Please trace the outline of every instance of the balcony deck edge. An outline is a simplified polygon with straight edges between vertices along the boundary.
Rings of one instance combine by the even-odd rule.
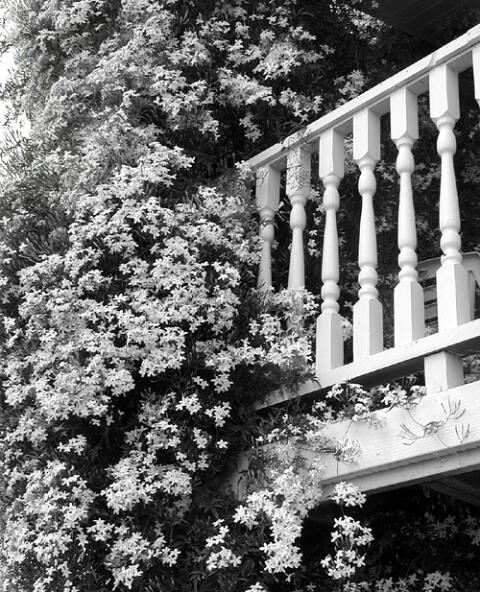
[[[327,391],[336,384],[346,381],[358,383],[367,387],[387,383],[400,378],[423,370],[424,358],[441,351],[447,351],[462,356],[477,353],[480,349],[480,318],[454,328],[427,336],[409,344],[385,350],[360,361],[351,363],[331,370],[301,385],[293,393],[283,389],[271,393],[261,402],[255,408],[260,409],[271,406],[288,403],[292,399],[299,399],[309,400]]]

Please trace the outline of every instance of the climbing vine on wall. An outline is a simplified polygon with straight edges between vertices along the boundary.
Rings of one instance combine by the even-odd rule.
[[[340,391],[311,413],[292,408],[286,413],[259,415],[253,405],[278,386],[293,388],[312,374],[312,329],[317,301],[309,292],[261,294],[254,285],[259,251],[257,222],[248,180],[233,165],[376,82],[372,55],[386,56],[390,32],[351,7],[334,2],[202,2],[175,0],[2,1],[4,44],[12,50],[17,66],[1,92],[10,105],[6,123],[25,115],[29,123],[28,138],[11,130],[3,143],[0,194],[0,363],[2,380],[0,426],[0,571],[4,590],[16,592],[195,591],[234,591],[354,588],[359,569],[368,567],[369,526],[347,515],[333,523],[333,546],[311,558],[303,542],[309,513],[321,500],[321,454],[354,459],[356,448],[322,438],[322,425],[351,413],[352,400],[333,402]],[[240,504],[226,486],[240,456],[250,451],[252,456],[244,501]],[[282,458],[278,452],[289,447],[293,438],[318,450],[319,466],[306,466],[299,455]],[[372,396],[353,390],[355,414],[371,414]],[[344,506],[365,503],[347,484],[335,494]],[[390,48],[389,59],[399,67],[406,56]],[[275,445],[278,456],[265,454],[265,444]],[[418,582],[433,582],[433,569]]]

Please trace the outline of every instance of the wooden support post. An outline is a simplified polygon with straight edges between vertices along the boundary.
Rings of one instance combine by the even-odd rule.
[[[411,179],[414,169],[414,159],[412,153],[413,143],[419,138],[418,127],[418,104],[416,95],[405,87],[401,87],[391,95],[391,136],[398,149],[398,154],[396,164],[397,171],[400,178],[400,191],[398,216],[399,282],[394,291],[394,328],[395,346],[406,344],[425,336],[424,303],[423,290],[418,281],[416,248],[417,244],[415,214]]]
[[[475,98],[480,106],[480,45],[478,45],[473,48],[472,53],[472,64],[473,68],[474,84]]]
[[[323,199],[325,214],[325,224],[322,263],[322,278],[323,284],[321,292],[323,301],[321,314],[317,321],[316,371],[317,375],[336,367],[343,365],[343,338],[341,318],[339,314],[338,296],[340,292],[338,284],[339,280],[339,253],[336,215],[340,200],[338,189],[339,184],[344,174],[344,137],[332,128],[320,136],[319,151],[319,173],[325,188]]]
[[[432,394],[451,389],[464,384],[464,376],[462,359],[458,356],[446,351],[442,351],[426,357],[424,361],[425,377],[425,383],[427,394]]]
[[[383,349],[383,317],[382,306],[378,299],[378,292],[376,287],[378,279],[376,268],[377,264],[377,249],[373,201],[373,196],[376,190],[376,181],[373,170],[380,157],[380,118],[368,108],[355,114],[353,121],[353,148],[354,158],[360,169],[359,192],[362,197],[362,210],[360,222],[359,253],[359,263],[360,271],[358,280],[360,285],[359,300],[354,306],[353,316],[354,334],[353,350],[355,361],[367,358]]]
[[[267,291],[272,287],[272,267],[271,248],[275,234],[274,230],[275,218],[279,206],[280,190],[280,171],[269,166],[260,168],[256,172],[256,196],[257,206],[260,216],[260,236],[263,242],[262,249],[258,280],[258,286],[260,290]]]
[[[304,251],[303,234],[306,224],[305,205],[310,192],[311,155],[302,147],[297,147],[289,151],[287,157],[287,194],[290,199],[292,207],[290,218],[290,224],[292,231],[292,240],[289,273],[288,288],[293,290],[305,287],[305,274]]]
[[[439,131],[437,149],[441,159],[441,177],[439,211],[440,213],[441,247],[444,254],[441,267],[437,272],[437,294],[439,327],[440,331],[457,326],[470,320],[468,282],[468,273],[462,264],[460,229],[460,213],[453,158],[456,151],[456,140],[453,128],[460,115],[459,108],[458,75],[446,63],[434,68],[430,73],[430,107],[431,117],[436,124]]]

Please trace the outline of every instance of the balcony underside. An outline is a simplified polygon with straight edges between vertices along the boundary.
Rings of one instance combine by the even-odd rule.
[[[479,8],[477,0],[458,0],[454,2],[450,0],[414,0],[404,3],[400,3],[396,0],[377,0],[376,5],[369,12],[378,19],[392,26],[431,43],[435,41],[435,33],[447,24],[454,25],[458,23],[466,13]]]

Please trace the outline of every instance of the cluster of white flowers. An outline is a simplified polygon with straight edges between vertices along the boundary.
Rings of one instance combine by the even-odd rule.
[[[208,538],[205,545],[207,549],[211,549],[208,555],[206,564],[209,571],[226,568],[232,566],[238,566],[241,562],[241,557],[233,552],[231,549],[225,546],[227,543],[226,539],[230,533],[229,526],[225,525],[223,519],[220,519],[213,523],[213,526],[218,529],[218,534]]]
[[[111,569],[114,579],[114,588],[124,586],[128,589],[132,587],[134,580],[142,575],[144,566],[149,564],[153,559],[158,558],[164,564],[170,566],[175,565],[180,554],[179,550],[168,547],[164,536],[161,531],[161,525],[157,525],[157,536],[153,542],[144,538],[140,532],[134,530],[125,521],[114,528],[110,534],[111,539],[107,559],[107,564]]]
[[[412,386],[408,391],[398,385],[389,385],[378,387],[379,394],[383,395],[382,402],[387,406],[392,408],[395,407],[400,407],[406,409],[410,409],[419,403],[419,401],[426,393],[425,387],[416,385]]]
[[[47,592],[52,582],[57,578],[62,578],[65,583],[65,588],[73,592],[79,592],[73,584],[69,564],[69,550],[75,548],[80,555],[87,549],[88,538],[84,528],[88,519],[90,506],[97,499],[95,493],[89,489],[86,482],[73,472],[68,464],[57,461],[49,461],[44,468],[35,470],[29,477],[23,495],[16,495],[15,506],[6,516],[7,520],[2,537],[3,547],[3,568],[13,569],[27,560],[33,561],[42,566],[46,576],[37,578],[34,584],[36,590]],[[12,477],[11,486],[15,485],[16,477],[9,471],[4,477]],[[35,529],[31,529],[31,524],[35,524]]]
[[[373,589],[377,592],[412,592],[418,589],[419,576],[415,573],[414,573],[405,578],[401,578],[395,581],[393,578],[384,578],[378,579],[375,583],[371,585],[368,583],[364,582],[364,588],[361,588],[368,592]],[[352,590],[352,592],[356,592],[356,590]]]
[[[468,514],[465,519],[465,528],[464,532],[471,539],[472,545],[476,546],[480,545],[480,520]]]
[[[246,592],[266,592],[266,588],[260,583],[258,582],[254,584],[247,589]]]
[[[345,516],[334,520],[334,530],[331,537],[337,549],[334,555],[328,555],[321,561],[322,565],[327,571],[328,575],[334,579],[348,579],[354,575],[357,568],[365,565],[365,555],[359,552],[360,547],[368,545],[374,539],[370,529],[361,525],[360,522],[356,521],[350,516]]]
[[[438,571],[436,571],[427,574],[424,579],[423,592],[433,592],[437,590],[441,592],[447,592],[452,589],[453,585],[453,581],[449,573],[449,572],[443,574]]]
[[[214,407],[206,410],[205,413],[208,416],[214,419],[215,426],[219,427],[223,427],[225,425],[226,421],[230,416],[231,410],[231,405],[227,402],[223,402],[222,404],[214,406]]]
[[[374,540],[371,529],[362,525],[359,521],[354,520],[351,516],[345,515],[340,518],[334,519],[334,529],[330,538],[337,548],[334,555],[328,554],[321,562],[329,576],[336,580],[349,580],[355,573],[357,568],[365,566],[365,554],[360,552],[360,548],[367,546]],[[339,505],[348,507],[355,506],[362,506],[367,498],[352,484],[347,484],[342,482],[336,486],[331,498]]]
[[[354,422],[363,421],[368,421],[372,423],[377,422],[373,413],[373,401],[371,396],[361,385],[347,382],[334,385],[331,390],[327,393],[327,399],[334,400],[342,404],[339,411],[328,410],[330,414],[331,419],[348,419]]]
[[[331,499],[339,505],[343,505],[346,507],[356,507],[354,506],[362,507],[366,500],[366,495],[361,492],[353,483],[341,482],[335,485],[333,493],[331,495]]]
[[[186,409],[191,415],[195,415],[199,413],[202,409],[202,405],[199,399],[198,394],[194,393],[194,394],[187,396],[183,396],[179,403],[178,402],[175,409],[180,410]]]
[[[265,543],[260,549],[266,555],[265,570],[270,573],[286,573],[299,567],[301,560],[301,552],[298,546],[298,539],[300,535],[303,521],[309,511],[317,505],[322,497],[321,476],[323,469],[320,465],[314,464],[310,469],[300,472],[296,471],[293,466],[277,469],[275,477],[266,488],[249,494],[242,505],[235,512],[234,520],[250,529],[257,525],[261,519],[267,518],[270,528],[271,541]]]
[[[110,471],[113,482],[104,491],[104,496],[113,512],[118,513],[130,510],[136,505],[140,503],[147,505],[152,502],[156,494],[161,491],[173,496],[181,498],[190,496],[192,487],[190,474],[174,465],[160,465],[157,461],[155,456],[141,451],[131,451],[128,457],[121,459]]]
[[[381,578],[370,582],[364,581],[357,582],[353,581],[348,581],[342,585],[342,592],[416,592],[420,590],[423,592],[447,592],[454,589],[454,581],[449,572],[443,573],[438,571],[426,573],[420,569],[404,578],[399,578],[395,580],[391,577],[387,578]]]

